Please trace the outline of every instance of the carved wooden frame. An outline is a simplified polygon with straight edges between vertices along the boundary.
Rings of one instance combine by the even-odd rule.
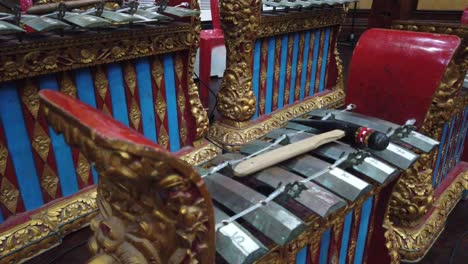
[[[188,23],[178,23],[166,26],[155,26],[142,29],[129,29],[97,33],[87,32],[77,35],[65,33],[61,40],[47,38],[40,40],[27,37],[19,44],[14,42],[3,47],[0,56],[0,82],[22,79],[49,73],[59,72],[91,66],[183,50],[189,50],[189,57],[188,76],[192,76],[201,25],[199,17],[193,17]],[[53,247],[60,245],[63,237],[88,225],[91,218],[95,216],[97,211],[96,196],[96,186],[92,186],[73,195],[45,205],[36,211],[24,217],[26,220],[7,228],[0,233],[0,257],[2,261],[15,263],[29,259]],[[193,149],[180,152],[180,158],[193,165],[207,160],[218,154],[222,149],[202,139],[208,130],[208,120],[206,111],[202,107],[198,93],[198,89],[192,78],[188,78],[188,94],[192,113],[195,117],[196,127],[196,140]],[[191,1],[191,9],[199,9],[197,1]]]
[[[394,189],[385,215],[384,226],[387,229],[385,235],[392,262],[399,263],[400,259],[409,262],[416,262],[422,259],[429,250],[442,231],[449,214],[461,198],[463,189],[468,189],[468,169],[460,165],[462,169],[450,184],[438,197],[434,198],[434,189],[431,182],[433,153],[421,155],[421,160],[411,169],[404,172]],[[442,34],[453,34],[459,36],[462,40],[460,48],[450,63],[435,93],[431,107],[428,112],[421,128],[421,132],[434,138],[438,138],[442,133],[444,123],[450,116],[468,105],[468,95],[460,90],[468,67],[468,27],[454,24],[430,23],[407,21],[393,21],[392,29],[426,32]],[[401,214],[402,208],[412,214]]]
[[[344,84],[341,61],[338,54],[337,47],[331,47],[334,51],[338,76],[337,84],[332,91],[308,99],[286,107],[273,113],[262,121],[249,122],[256,110],[256,100],[252,86],[252,74],[250,66],[252,62],[254,42],[258,38],[328,26],[340,26],[346,17],[347,9],[340,6],[326,9],[316,9],[299,12],[284,13],[274,16],[261,15],[261,1],[257,0],[221,0],[220,5],[220,11],[227,52],[227,64],[218,96],[217,110],[221,116],[210,128],[208,136],[228,149],[233,149],[278,127],[284,122],[314,109],[322,107],[334,107],[342,105],[344,101]]]

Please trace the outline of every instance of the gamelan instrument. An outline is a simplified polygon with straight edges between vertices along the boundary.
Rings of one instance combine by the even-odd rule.
[[[406,124],[402,126],[385,121],[344,111],[319,109],[308,113],[307,117],[323,117],[323,113],[332,112],[334,118],[350,115],[356,118],[346,118],[347,122],[332,120],[315,120],[306,118],[296,119],[286,123],[283,128],[274,130],[263,137],[241,147],[240,153],[227,153],[217,157],[198,168],[215,204],[216,233],[216,249],[219,256],[229,263],[252,263],[277,245],[284,245],[293,240],[304,231],[308,217],[315,215],[325,218],[368,193],[375,187],[386,184],[402,171],[410,167],[419,157],[415,150],[426,151],[429,144],[432,148],[438,145],[437,141],[415,132],[402,133],[396,132],[408,128]],[[376,131],[374,136],[381,139],[369,145],[362,144],[359,136],[349,143],[350,128],[355,131]],[[387,137],[382,131],[388,132],[388,126],[399,136]],[[320,134],[323,130],[329,130],[338,127],[347,127],[348,131],[336,130]],[[239,172],[241,164],[247,165],[247,171]],[[364,123],[372,125],[372,129],[359,126]],[[374,143],[382,150],[372,149]],[[325,141],[331,137],[338,140]],[[381,144],[386,141],[386,146]]]
[[[330,114],[324,118],[333,122],[306,122],[307,118],[319,115],[323,110],[314,110],[305,115],[306,119],[292,120],[262,137],[241,147],[239,151],[221,154],[206,162],[193,168],[200,174],[198,186],[205,185],[212,200],[207,206],[213,206],[216,256],[216,263],[255,263],[279,247],[287,245],[305,234],[311,221],[325,220],[345,211],[360,199],[372,197],[373,190],[382,188],[420,157],[415,152],[419,144],[410,140],[403,143],[407,136],[403,134],[400,138],[390,137],[384,150],[371,150],[372,145],[347,143],[349,131],[335,130],[335,126],[360,128],[356,131],[371,131],[353,123],[335,122]],[[151,201],[143,202],[145,195],[150,194],[167,203],[171,201],[190,201],[196,193],[179,193],[190,186],[168,168],[139,176],[138,172],[152,166],[157,167],[164,163],[153,162],[151,157],[166,160],[168,166],[174,162],[184,171],[190,165],[169,158],[167,152],[162,152],[160,147],[105,115],[79,101],[54,91],[40,91],[45,108],[46,117],[54,128],[64,133],[68,143],[79,148],[92,160],[98,160],[97,169],[100,174],[100,185],[102,196],[99,201],[102,215],[92,222],[91,227],[97,234],[91,242],[93,248],[99,248],[109,233],[120,232],[121,224],[113,223],[112,217],[132,222],[133,216],[126,215],[146,203],[150,205]],[[268,161],[267,166],[242,176],[236,175],[236,166],[255,160],[263,164]],[[149,221],[153,217],[165,222],[164,211],[151,211],[149,215],[142,215],[141,221]],[[180,211],[186,218],[183,223],[194,224],[203,230],[189,215],[195,208],[185,207]],[[399,125],[360,115],[361,119],[389,125],[396,129],[402,129]],[[131,180],[146,177],[147,184],[138,183],[139,187],[132,185]],[[271,153],[285,156],[280,160],[270,163]],[[137,197],[142,204],[137,206],[128,204],[132,197]],[[154,193],[156,186],[146,186],[157,183],[162,188],[169,188]],[[125,201],[118,197],[123,189],[128,197]],[[166,169],[170,176],[163,180],[159,178]],[[295,255],[296,263],[306,263],[303,258]],[[420,138],[436,145],[436,141],[425,137]],[[142,229],[153,228],[141,222]],[[395,165],[395,158],[406,161]],[[308,146],[299,151],[298,144]],[[131,160],[138,155],[142,155],[141,159]],[[99,264],[99,253],[94,262]],[[338,110],[334,115],[346,113]],[[375,126],[377,131],[385,127]],[[133,192],[142,187],[139,194]],[[111,208],[120,208],[115,213]],[[129,226],[128,230],[139,230]],[[327,129],[333,131],[321,133]]]
[[[25,13],[21,12],[20,8],[8,0],[1,0],[0,4],[9,10],[11,13],[0,13],[0,34],[8,34],[20,32],[24,32],[26,25],[32,32],[56,31],[71,30],[75,28],[94,29],[113,28],[137,24],[159,24],[174,20],[174,18],[182,18],[191,17],[199,14],[199,10],[192,10],[181,5],[177,6],[168,6],[168,1],[160,1],[148,4],[148,3],[141,4],[137,1],[93,0],[75,0],[63,2],[35,5],[28,8]]]

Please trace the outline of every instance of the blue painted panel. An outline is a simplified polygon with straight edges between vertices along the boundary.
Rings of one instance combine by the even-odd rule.
[[[73,160],[72,153],[70,146],[66,143],[64,138],[62,134],[56,133],[49,125],[49,134],[51,139],[51,143],[54,151],[60,184],[62,191],[63,196],[71,195],[75,193],[79,190],[78,186],[77,177]],[[47,75],[39,78],[39,83],[40,89],[49,89],[59,91],[59,86],[54,76],[52,75]]]
[[[0,85],[0,120],[2,123],[6,138],[6,142],[16,175],[22,199],[26,210],[33,210],[43,205],[43,199],[34,160],[33,157],[31,143],[23,117],[20,99],[16,85],[9,82]]]
[[[294,102],[294,98],[296,86],[295,83],[296,83],[297,67],[297,63],[299,48],[299,33],[294,33],[293,49],[292,54],[293,58],[292,59],[292,65],[290,81],[290,93],[289,104],[291,104]]]
[[[82,68],[75,71],[75,81],[77,89],[77,93],[79,100],[95,108],[97,108],[95,95],[95,90],[93,82],[93,80],[91,72],[88,68]]]
[[[136,60],[135,64],[137,81],[139,90],[139,98],[142,117],[142,122],[143,134],[152,141],[157,142],[157,136],[154,106],[153,93],[151,80],[152,80],[151,76],[150,63],[148,58],[144,58]]]
[[[94,184],[98,184],[98,174],[94,166],[92,164],[91,169],[91,170],[93,178],[93,182]]]
[[[319,92],[325,91],[323,90],[325,89],[327,62],[328,54],[330,43],[330,28],[326,28],[325,33],[324,45],[323,49],[322,62],[322,67],[320,76],[319,87]]]
[[[260,77],[259,79],[260,71],[261,51],[261,40],[256,40],[254,50],[254,54],[253,75],[253,81],[252,79],[253,85],[253,90],[255,95],[256,101],[256,111],[253,117],[253,119],[257,119],[258,118],[259,110],[259,87]]]
[[[319,264],[327,264],[328,262],[328,257],[330,244],[331,236],[331,230],[329,227],[323,234],[321,240],[320,250],[319,259]]]
[[[458,153],[457,154],[457,164],[459,163],[464,150],[465,143],[466,137],[468,133],[468,107],[466,107],[464,115],[465,115],[464,126],[464,131],[460,140],[460,148]]]
[[[347,214],[345,218],[343,229],[341,244],[339,259],[339,264],[346,264],[349,243],[352,223],[354,210],[353,210]]]
[[[296,259],[296,264],[307,264],[307,258],[308,246],[306,246],[300,250],[297,254]]]
[[[461,139],[461,135],[464,127],[464,112],[461,112],[456,114],[456,125],[457,127],[455,133],[454,131],[453,141],[451,149],[451,153],[450,155],[448,173],[455,165],[456,167],[456,162],[457,154],[458,152]]]
[[[168,119],[169,133],[170,151],[173,152],[179,150],[180,148],[179,128],[178,123],[177,99],[175,83],[174,68],[174,63],[173,58],[171,54],[163,55],[164,78],[165,84],[166,98]]]
[[[434,188],[437,184],[437,177],[440,165],[442,154],[443,149],[445,144],[447,133],[448,127],[448,123],[447,123],[444,125],[443,132],[439,147],[438,152],[437,158],[434,171],[433,170],[432,184]]]
[[[267,67],[266,86],[266,95],[265,110],[265,114],[267,114],[271,113],[272,107],[272,99],[273,89],[274,77],[275,55],[275,44],[276,42],[274,37],[271,37],[268,41]]]
[[[1,211],[0,212],[0,225],[4,220],[3,215]]]
[[[288,43],[288,37],[289,36],[285,35],[282,37],[281,50],[280,70],[279,85],[279,86],[278,108],[281,109],[284,105],[284,96],[285,92],[286,76],[287,63]]]
[[[456,145],[454,153],[452,157],[454,163],[458,163],[457,161],[458,155],[462,142],[465,126],[466,116],[464,110],[461,114],[460,112],[460,118],[459,123],[460,121],[460,125],[456,141]]]
[[[92,77],[92,74],[89,68],[82,68],[75,71],[75,81],[77,88],[77,94],[79,99],[85,103],[95,108],[97,108],[96,100],[95,95],[95,90]],[[98,175],[93,165],[91,165],[91,170],[94,184],[98,184]]]
[[[444,178],[445,178],[447,170],[446,163],[447,165],[447,158],[449,150],[451,145],[453,130],[455,123],[455,117],[453,117],[450,123],[450,128],[448,136],[446,140],[446,145],[445,152],[443,156],[443,160],[441,164],[441,177],[439,178],[438,187],[442,183]]]
[[[311,34],[309,30],[305,35],[305,42],[303,54],[302,70],[301,75],[300,97],[302,101],[305,97],[305,89],[307,77],[308,72],[307,69],[309,58],[309,51]]]
[[[316,30],[315,33],[314,42],[313,59],[311,79],[310,85],[309,96],[311,96],[314,94],[315,90],[315,85],[317,73],[318,55],[320,47],[320,42],[321,30]]]
[[[116,63],[111,63],[113,64],[108,64],[107,69],[107,75],[109,82],[109,87],[111,98],[112,110],[114,118],[129,127],[129,122],[127,106],[124,84],[123,75],[121,65]]]
[[[359,264],[363,263],[363,260],[366,243],[367,239],[367,235],[369,227],[369,223],[373,205],[373,196],[367,199],[363,204],[361,211],[360,221],[358,234],[356,247],[355,251],[354,264]]]

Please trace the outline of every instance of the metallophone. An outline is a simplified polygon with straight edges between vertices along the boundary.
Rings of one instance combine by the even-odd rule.
[[[179,25],[177,19],[171,23],[142,19],[144,25],[134,22],[116,22],[134,7],[123,5],[124,9],[105,10],[100,3],[97,9],[114,18],[111,24],[81,31],[77,28],[44,33],[0,35],[8,43],[1,67],[14,65],[14,71],[0,70],[3,114],[14,109],[14,118],[1,117],[2,125],[0,140],[3,160],[2,167],[2,212],[8,227],[16,219],[20,224],[1,234],[2,257],[6,262],[29,258],[57,244],[63,236],[86,225],[95,212],[96,202],[100,208],[98,217],[90,224],[96,235],[91,240],[91,250],[97,256],[91,261],[111,260],[124,250],[139,258],[143,255],[158,260],[180,261],[185,256],[206,263],[214,259],[215,234],[223,244],[217,246],[219,262],[254,261],[269,263],[306,263],[306,259],[321,263],[332,261],[362,263],[372,232],[373,212],[380,191],[401,171],[418,161],[417,151],[423,153],[438,143],[414,132],[410,122],[402,126],[343,112],[324,113],[318,110],[309,114],[314,120],[332,116],[335,120],[350,119],[359,126],[365,125],[387,135],[392,141],[385,151],[356,152],[356,147],[345,143],[330,143],[307,154],[257,173],[252,177],[234,177],[227,161],[236,160],[271,145],[268,150],[291,143],[319,132],[310,128],[313,124],[316,129],[319,122],[299,119],[287,123],[251,144],[242,145],[241,152],[220,156],[196,168],[204,177],[207,187],[214,190],[210,195],[191,167],[168,154],[166,150],[177,151],[174,155],[195,164],[203,159],[185,157],[182,153],[205,135],[207,123],[201,116],[205,112],[197,106],[197,93],[190,81],[192,63],[180,58],[188,54],[192,59],[194,39],[185,26],[171,28],[184,38],[165,45],[155,35],[167,33],[173,24]],[[318,99],[335,83],[327,82],[328,66],[334,58],[330,50],[338,33],[340,9],[323,1],[320,11],[333,15],[331,21],[316,23],[312,20],[321,15],[312,5],[305,8],[301,5],[277,7],[273,12],[262,12],[262,29],[253,43],[253,89],[258,102],[253,120],[263,121],[265,115],[281,108],[286,108],[316,95]],[[59,39],[64,43],[75,37],[83,38],[100,36],[104,39],[115,34],[137,33],[136,28],[152,37],[136,41],[143,44],[130,47],[127,42],[115,46],[125,46],[125,51],[117,49],[109,40],[103,57],[93,58],[94,45],[75,45],[79,55],[60,48],[62,54],[45,57],[43,64],[38,58]],[[47,107],[37,101],[38,89],[54,88],[115,116],[117,120],[158,142],[159,146],[75,101],[57,108],[52,105],[69,100],[49,93]],[[53,204],[54,200],[74,194],[97,182],[98,172],[100,177],[100,196],[80,196],[77,203]],[[289,26],[277,37],[273,31],[264,30],[269,23],[277,25],[276,15],[282,18],[301,13],[295,20],[306,21],[303,27]],[[147,74],[156,107],[145,107],[137,93],[148,87],[135,72]],[[41,48],[20,58],[23,49],[29,52],[26,44],[50,36],[55,37],[41,43]],[[163,208],[145,195],[153,195],[156,189],[170,206]],[[68,143],[79,147],[68,149],[63,139],[47,128],[45,116],[58,132],[63,132]],[[235,190],[223,191],[225,184],[234,184],[252,196],[250,200]],[[147,114],[154,109],[156,131],[147,130]],[[99,19],[104,16],[94,9],[77,15]],[[93,123],[85,115],[101,117],[106,130]],[[288,80],[283,94],[275,88],[282,77]],[[295,225],[282,228],[282,217],[292,220]],[[36,213],[34,209],[53,201],[49,209]],[[254,215],[279,228],[260,225]],[[329,105],[320,101],[320,106],[334,106],[342,102],[336,97]],[[35,175],[25,189],[23,175]],[[13,127],[24,140],[12,141]],[[80,110],[69,115],[61,111],[75,106]],[[227,195],[243,201],[233,206]],[[70,27],[71,23],[64,18],[69,10],[58,20]],[[64,12],[67,6],[56,7],[50,12]],[[234,10],[235,17],[241,17],[246,9]],[[205,148],[207,155],[197,156],[212,157],[214,150]],[[13,18],[10,14],[3,17],[8,25]],[[108,134],[115,125],[121,133]],[[225,12],[226,21],[234,21],[231,14]],[[178,119],[170,119],[168,113],[178,113]],[[275,57],[268,49],[269,45],[275,46]],[[283,77],[276,73],[282,71],[290,66]],[[164,91],[179,95],[176,100]],[[27,160],[31,166],[17,166]],[[270,207],[281,210],[279,217]],[[27,152],[18,152],[25,146],[30,147]],[[357,140],[366,140],[363,131]],[[39,69],[31,67],[38,64],[46,65]],[[33,17],[43,22],[48,17]],[[188,122],[197,114],[195,124]],[[215,199],[215,207],[211,206],[211,196]],[[176,226],[171,219],[182,220]],[[38,168],[24,173],[24,168],[34,168]],[[229,5],[223,5],[221,11],[229,9]],[[299,63],[309,59],[315,63]],[[218,173],[211,169],[223,167]],[[88,160],[94,163],[96,169],[90,166]],[[344,95],[337,89],[331,92]],[[228,34],[242,31],[224,31]],[[77,183],[68,186],[65,181]],[[164,225],[150,224],[161,221]]]
[[[286,245],[301,236],[308,235],[309,223],[330,217],[334,214],[351,211],[350,205],[362,198],[368,198],[374,189],[386,185],[402,171],[410,167],[420,157],[413,150],[428,152],[438,146],[438,142],[415,131],[411,124],[399,125],[346,111],[317,109],[300,118],[286,123],[283,128],[274,130],[258,140],[247,144],[236,153],[226,153],[194,168],[201,176],[189,176],[202,192],[203,199],[197,202],[203,209],[214,212],[214,219],[209,219],[211,214],[204,211],[204,221],[187,223],[214,230],[216,238],[216,263],[270,263],[268,256],[276,253],[275,249]],[[181,180],[160,179],[165,175],[139,175],[140,165],[114,160],[113,154],[106,154],[101,148],[104,144],[124,158],[131,160],[141,154],[143,164],[145,155],[149,159],[162,150],[157,145],[77,100],[53,91],[41,91],[41,97],[45,105],[46,116],[52,127],[65,134],[68,143],[78,147],[95,164],[100,176],[100,209],[104,215],[90,225],[97,234],[90,244],[96,255],[92,261],[102,261],[118,251],[119,246],[103,251],[107,235],[120,230],[111,222],[112,215],[119,217],[127,210],[135,210],[128,203],[136,202],[131,198],[142,199],[151,190],[159,190],[157,194],[165,203],[182,195],[174,193]],[[289,145],[300,144],[327,130],[341,128],[344,133],[337,135],[345,140],[326,143],[311,151],[273,165],[247,176],[239,172],[239,166]],[[194,250],[193,256],[204,264],[213,248],[202,246],[205,232],[201,232],[189,248]],[[165,166],[180,173],[188,169],[175,162],[177,158],[167,154],[161,153]],[[308,253],[307,245],[303,245],[298,254],[290,259],[298,263],[307,263]],[[175,258],[176,252],[160,252],[157,243],[149,248],[163,260]],[[117,197],[122,189],[128,193],[125,203]],[[166,191],[156,187],[166,181]],[[327,263],[326,258],[321,253],[319,263]],[[152,177],[160,183],[149,186]],[[341,257],[346,259],[347,252],[345,247]],[[143,149],[140,154],[133,152],[132,149]],[[119,171],[114,171],[113,166],[122,166]],[[122,170],[128,165],[131,171]],[[139,181],[131,188],[132,181]],[[168,239],[172,237],[169,233],[165,233]],[[109,208],[120,208],[116,212]],[[130,150],[132,158],[126,155]],[[204,193],[205,185],[209,193]],[[116,193],[114,198],[110,190]],[[146,181],[142,177],[150,177]]]
[[[25,14],[22,14],[20,8],[7,0],[2,0],[0,4],[9,9],[12,13],[0,13],[0,34],[8,34],[21,32],[25,32],[24,26],[28,26],[33,30],[37,32],[68,30],[75,28],[95,29],[100,28],[113,28],[127,24],[152,23],[166,23],[174,19],[169,16],[184,17],[191,17],[199,14],[199,11],[176,6],[168,6],[168,1],[159,1],[159,4],[141,4],[137,1],[133,1],[117,4],[118,1],[108,0],[80,0],[46,4],[33,6],[27,9]],[[83,10],[81,9],[88,7],[88,9]]]
[[[31,1],[20,1],[22,13],[18,12],[19,7],[2,0],[7,7],[1,17],[2,24],[21,27],[21,32],[9,29],[0,33],[1,58],[0,71],[0,177],[0,260],[7,262],[23,262],[59,245],[65,236],[86,226],[97,213],[96,190],[99,175],[87,158],[74,147],[69,147],[62,136],[57,134],[47,125],[37,93],[43,89],[53,89],[78,99],[112,116],[120,122],[134,129],[191,164],[196,164],[218,154],[221,149],[205,139],[208,129],[208,117],[198,98],[198,89],[191,78],[200,27],[197,1],[190,1],[188,10],[182,8],[181,1],[173,0],[149,4],[121,3],[118,8],[113,2],[71,1],[61,4],[39,4],[31,6]],[[316,80],[321,83],[313,91],[326,90],[327,65],[333,66],[334,57],[325,51],[334,45],[338,27],[345,11],[343,5],[324,1],[321,7],[277,9],[276,15],[284,19],[299,14],[295,21],[305,21],[311,37],[319,18],[325,16],[327,21],[317,33],[317,53]],[[293,83],[284,94],[285,98],[293,94],[291,102],[301,100]],[[295,38],[304,39],[308,34],[297,34],[287,30],[288,42],[292,43]],[[288,53],[295,53],[303,53],[288,44]],[[263,88],[259,84],[259,94],[265,95]],[[270,16],[274,23],[278,26],[277,18]],[[243,16],[243,9],[234,13]],[[264,70],[263,66],[258,73],[260,77]],[[266,112],[259,108],[259,116]]]
[[[204,140],[208,125],[207,113],[203,108],[198,97],[198,88],[191,79],[200,27],[198,1],[190,1],[189,5],[179,6],[184,1],[170,0],[164,12],[159,13],[171,19],[144,23],[119,23],[110,20],[104,27],[81,27],[66,20],[46,16],[57,11],[57,4],[45,5],[50,12],[34,17],[40,22],[49,18],[66,24],[68,28],[54,29],[41,22],[30,27],[20,21],[19,26],[27,31],[0,35],[0,99],[1,103],[0,132],[0,262],[13,263],[22,262],[60,245],[64,237],[89,225],[89,221],[97,213],[96,194],[97,174],[90,162],[77,150],[68,146],[62,136],[56,134],[47,126],[38,94],[41,89],[54,89],[76,98],[112,116],[172,152],[182,152],[188,162],[195,163],[207,156],[215,155],[218,149]],[[64,3],[78,9],[80,18],[95,5],[80,1]],[[31,1],[20,1],[23,12],[21,16],[25,19],[27,9],[45,8],[38,4],[31,7]],[[125,16],[128,7],[125,3],[120,9],[124,14],[105,9],[120,17]],[[12,13],[2,16],[4,22],[10,24]],[[87,13],[92,19],[101,20],[95,13]],[[161,7],[160,2],[151,5],[157,10]],[[170,14],[171,10],[177,10],[179,15]],[[35,31],[40,26],[45,26],[41,32]],[[76,11],[67,10],[68,16]],[[87,19],[77,19],[84,24]]]

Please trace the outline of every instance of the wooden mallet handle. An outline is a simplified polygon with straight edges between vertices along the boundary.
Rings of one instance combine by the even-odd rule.
[[[251,174],[297,156],[311,151],[322,145],[339,139],[345,137],[345,132],[341,130],[334,130],[314,136],[291,144],[286,145],[265,153],[259,155],[239,163],[232,169],[235,176],[243,177]]]

